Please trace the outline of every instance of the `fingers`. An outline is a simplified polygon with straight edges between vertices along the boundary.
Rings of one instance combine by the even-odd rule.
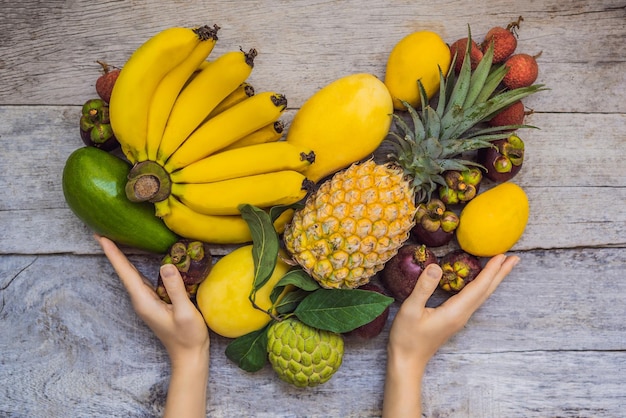
[[[435,264],[429,264],[419,277],[417,282],[412,292],[408,298],[413,303],[420,307],[424,307],[428,299],[430,298],[437,287],[442,276],[442,271],[439,265]]]
[[[98,235],[94,235],[119,277],[127,291],[131,296],[133,298],[141,294],[147,290],[146,285],[142,276],[117,246],[114,242],[104,237]]]
[[[174,307],[180,307],[191,303],[185,286],[179,271],[173,264],[166,264],[160,267],[160,272],[163,283],[167,291],[167,293]]]
[[[493,279],[490,281],[488,289],[487,288],[485,299],[493,293],[498,286],[519,262],[520,258],[516,256],[507,256],[503,262],[498,264],[498,259],[492,262],[498,267],[495,272]],[[490,259],[485,268],[491,269],[493,267],[489,264],[493,261],[491,260]]]
[[[495,290],[502,281],[519,261],[519,257],[513,256],[498,255],[491,258],[482,270],[481,273],[460,292],[456,295],[450,298],[448,302],[453,303],[456,309],[458,309],[462,312],[467,312],[469,316],[480,307],[485,301]]]

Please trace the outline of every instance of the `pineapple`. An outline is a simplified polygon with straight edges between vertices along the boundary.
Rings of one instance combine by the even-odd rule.
[[[475,70],[471,70],[470,59],[466,59],[457,78],[452,64],[445,79],[440,70],[440,90],[436,106],[432,107],[427,103],[425,91],[419,82],[422,107],[420,113],[405,102],[412,127],[400,115],[394,114],[396,132],[392,131],[388,140],[395,146],[387,161],[379,164],[371,160],[354,164],[325,182],[307,198],[304,208],[298,210],[284,232],[285,246],[297,263],[325,288],[355,288],[367,283],[399,249],[408,238],[415,221],[416,204],[428,200],[439,185],[446,187],[443,172],[450,170],[465,170],[476,163],[461,157],[463,153],[491,146],[490,142],[510,135],[503,129],[520,127],[477,128],[478,124],[514,102],[542,89],[541,85],[495,92],[507,70],[506,66],[492,67],[493,46],[491,46]]]
[[[394,164],[378,165],[372,159],[360,164],[354,164],[322,184],[318,190],[308,198],[304,207],[296,212],[284,235],[286,247],[300,265],[323,286],[329,288],[354,288],[368,282],[370,277],[382,268],[382,264],[392,257],[406,240],[413,225],[416,209],[411,186],[402,169]]]

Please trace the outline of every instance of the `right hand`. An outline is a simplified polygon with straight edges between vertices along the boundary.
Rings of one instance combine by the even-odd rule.
[[[447,340],[464,327],[472,315],[495,290],[502,281],[519,261],[519,257],[513,256],[497,255],[490,259],[486,265],[476,278],[465,286],[459,293],[452,296],[437,308],[429,308],[425,306],[427,301],[436,289],[442,275],[441,268],[435,264],[429,265],[421,275],[412,293],[402,304],[393,322],[389,339],[389,350],[393,351],[396,356],[407,359],[418,368],[423,369],[428,361]]]
[[[411,294],[402,304],[395,317],[389,334],[387,369],[384,392],[383,417],[421,417],[421,382],[428,361],[447,340],[465,326],[471,316],[494,291],[519,260],[516,256],[509,257],[499,255],[492,258],[478,276],[458,293],[452,296],[438,308],[426,308],[426,303],[437,287],[442,275],[442,269],[436,264],[430,264],[420,276]]]

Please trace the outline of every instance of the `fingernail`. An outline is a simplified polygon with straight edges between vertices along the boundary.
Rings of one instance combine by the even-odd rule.
[[[426,270],[426,273],[429,278],[439,278],[441,271],[440,267],[434,264],[431,265],[430,264]]]
[[[160,270],[161,276],[164,278],[170,278],[175,276],[177,271],[177,268],[172,264],[166,264],[162,266],[161,265]]]
[[[513,264],[514,268],[520,261],[520,258],[519,257],[515,257],[514,262],[513,260]]]

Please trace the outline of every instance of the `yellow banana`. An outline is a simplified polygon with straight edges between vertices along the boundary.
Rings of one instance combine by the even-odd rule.
[[[183,86],[183,89],[194,79],[196,75],[209,65],[211,61],[206,60],[202,62],[201,62],[197,68],[195,70],[189,77]]]
[[[162,164],[169,158],[215,107],[247,79],[252,70],[256,50],[253,49],[246,53],[242,51],[233,51],[225,53],[206,65],[180,93],[173,106],[163,134],[157,155],[157,161]]]
[[[254,89],[252,85],[246,82],[244,82],[217,105],[205,119],[206,120],[210,119],[218,114],[240,102],[247,98],[252,97],[255,93]]]
[[[287,100],[283,95],[271,92],[263,92],[246,99],[204,123],[186,139],[184,143],[173,153],[164,165],[165,169],[170,173],[205,157],[231,144],[241,138],[278,119],[287,106]]]
[[[277,120],[247,135],[228,146],[221,149],[219,152],[223,152],[229,150],[253,145],[274,142],[279,140],[282,136],[284,129],[284,124],[281,120]]]
[[[199,64],[199,66],[196,71],[200,71],[207,67],[210,63],[210,61],[206,60]]]
[[[236,178],[287,170],[301,171],[314,162],[315,156],[314,152],[309,148],[295,146],[285,141],[254,145],[235,149],[214,154],[184,167],[170,174],[171,180],[176,183],[203,183],[214,182]]]
[[[147,133],[146,144],[147,158],[152,161],[156,160],[156,156],[166,123],[173,105],[178,95],[187,81],[193,73],[212,51],[217,41],[217,32],[219,27],[215,26],[213,30],[209,32],[205,41],[199,43],[188,56],[189,57],[164,76],[154,92],[148,113]]]
[[[252,241],[251,233],[246,221],[239,215],[205,215],[194,211],[174,197],[170,195],[168,199],[155,203],[157,214],[164,222],[169,229],[182,237],[214,244],[241,244]],[[283,232],[286,225],[293,218],[293,210],[287,210],[281,214],[273,224],[279,233]]]
[[[234,215],[239,214],[238,205],[246,203],[259,207],[271,207],[277,205],[286,205],[295,203],[305,197],[312,184],[306,177],[297,171],[289,170],[281,171],[238,178],[209,183],[194,183],[190,184],[172,183],[171,193],[192,209],[200,213],[211,215]]]
[[[112,91],[109,108],[111,125],[125,155],[132,163],[146,159],[146,137],[148,118],[148,112],[153,94],[159,83],[168,72],[185,60],[193,50],[213,29],[206,26],[194,29],[175,27],[166,29],[150,38],[135,51],[124,65]]]

